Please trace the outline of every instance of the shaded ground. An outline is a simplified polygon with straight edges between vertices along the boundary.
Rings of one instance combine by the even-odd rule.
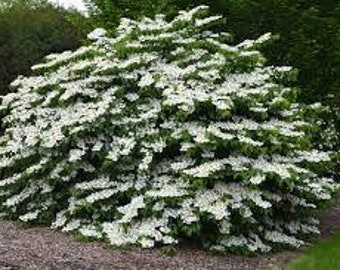
[[[190,249],[181,249],[179,253],[174,257],[170,257],[162,254],[156,250],[149,251],[145,250],[141,251],[119,251],[106,249],[104,245],[99,243],[85,243],[77,242],[72,238],[59,233],[53,232],[45,228],[39,228],[25,229],[17,227],[13,223],[5,221],[0,221],[0,270],[72,270],[95,270],[136,269],[140,270],[147,269],[163,270],[167,269],[172,270],[202,270],[206,269],[221,270],[245,270],[249,269],[254,270],[279,270],[291,260],[298,256],[298,252],[286,252],[255,257],[227,256],[216,256],[200,250]],[[335,230],[340,228],[340,198],[338,196],[333,207],[325,212],[321,216],[321,226],[322,236],[327,236]]]

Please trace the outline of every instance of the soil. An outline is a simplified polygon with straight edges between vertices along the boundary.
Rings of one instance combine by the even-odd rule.
[[[125,251],[108,249],[104,244],[96,242],[86,243],[78,241],[72,237],[56,232],[51,231],[47,228],[31,228],[27,229],[17,226],[12,222],[4,221],[0,221],[0,270],[98,270],[132,269],[141,270],[167,270],[206,270],[210,269],[217,270],[276,270],[283,269],[288,262],[299,256],[300,251],[287,251],[279,253],[250,257],[231,255],[223,256],[214,255],[196,248],[180,248],[179,252],[174,256],[168,256],[161,253],[160,250],[143,250]],[[327,237],[340,227],[340,197],[337,196],[332,207],[321,214],[321,237]]]

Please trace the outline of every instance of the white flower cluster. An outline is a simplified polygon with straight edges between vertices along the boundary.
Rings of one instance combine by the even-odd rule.
[[[290,92],[295,90],[281,86],[277,79],[290,75],[290,67],[264,67],[262,54],[254,47],[269,38],[270,34],[233,46],[225,43],[226,33],[214,33],[206,29],[220,20],[219,16],[207,17],[207,6],[200,6],[190,11],[183,11],[170,23],[162,16],[138,22],[123,18],[115,37],[109,37],[105,30],[97,29],[88,36],[92,43],[73,52],[67,52],[46,56],[46,62],[33,67],[36,76],[19,78],[11,85],[18,90],[3,97],[0,109],[8,114],[2,119],[5,129],[0,139],[0,215],[31,222],[41,221],[67,232],[75,231],[86,237],[109,240],[112,245],[138,245],[151,248],[158,243],[166,245],[176,244],[181,236],[200,237],[213,249],[228,250],[247,249],[252,252],[266,252],[279,245],[296,247],[303,243],[302,234],[317,233],[317,225],[312,218],[319,201],[329,199],[336,185],[332,179],[326,178],[314,170],[317,165],[332,164],[332,153],[311,148],[315,119],[303,117],[306,110],[321,110],[322,106],[307,107],[297,104]],[[202,232],[211,230],[207,241]]]

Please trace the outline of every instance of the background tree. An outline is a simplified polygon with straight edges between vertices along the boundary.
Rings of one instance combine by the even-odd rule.
[[[81,45],[85,35],[89,30],[89,25],[85,17],[74,11],[67,11],[59,7],[54,6],[48,3],[44,0],[2,0],[0,3],[0,93],[3,94],[8,91],[8,84],[12,81],[19,75],[29,75],[31,71],[30,66],[39,61],[47,54],[60,52],[77,48]]]

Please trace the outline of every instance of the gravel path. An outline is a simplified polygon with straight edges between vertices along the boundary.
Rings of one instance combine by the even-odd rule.
[[[182,269],[189,270],[201,270],[205,269],[222,270],[245,270],[249,269],[254,270],[276,270],[283,269],[283,265],[298,256],[298,252],[285,252],[255,257],[246,257],[229,255],[227,256],[219,256],[210,254],[200,250],[185,248],[181,249],[177,255],[172,257],[166,256],[161,253],[157,250],[129,251],[109,250],[103,244],[95,242],[89,243],[85,243],[79,242],[70,237],[57,232],[53,232],[46,228],[36,228],[24,229],[14,225],[12,222],[0,221],[0,270],[73,270],[109,270],[120,269],[157,270],[178,270]],[[321,228],[323,236],[327,236],[340,227],[340,198],[338,196],[333,207],[321,215]]]

